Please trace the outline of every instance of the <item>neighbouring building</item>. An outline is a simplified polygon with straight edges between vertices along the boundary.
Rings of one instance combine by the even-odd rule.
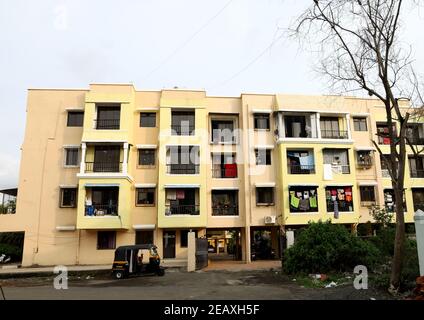
[[[389,141],[383,134],[387,131],[384,108],[379,100],[337,96],[312,96],[273,94],[243,94],[239,97],[223,97],[207,96],[205,91],[171,89],[156,91],[138,91],[130,84],[91,84],[88,90],[46,89],[32,89],[28,91],[27,121],[22,153],[16,213],[0,215],[0,232],[25,232],[23,265],[90,264],[111,264],[115,246],[154,242],[164,259],[185,260],[187,255],[187,234],[191,229],[200,237],[208,237],[211,256],[230,253],[236,258],[250,263],[253,250],[264,259],[278,256],[281,251],[280,236],[284,230],[299,228],[310,221],[327,220],[352,228],[372,220],[369,213],[370,204],[394,208],[390,177],[371,140],[375,138],[383,152],[389,154]],[[424,158],[409,158],[405,183],[406,223],[413,223],[413,212],[424,205]],[[424,123],[411,123],[409,133],[414,144],[424,145]],[[267,249],[261,248],[266,239]],[[410,106],[404,102],[404,111]]]

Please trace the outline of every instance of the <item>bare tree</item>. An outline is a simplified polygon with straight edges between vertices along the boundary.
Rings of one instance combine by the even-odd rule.
[[[403,201],[406,155],[410,147],[416,156],[422,151],[417,148],[408,133],[408,120],[422,116],[416,107],[424,104],[419,92],[419,81],[412,67],[411,48],[403,44],[400,38],[403,11],[406,4],[401,0],[313,0],[305,12],[296,20],[295,25],[291,30],[292,34],[304,44],[310,44],[314,50],[318,49],[320,60],[317,64],[318,71],[328,80],[331,88],[342,93],[359,91],[375,97],[384,104],[387,119],[388,133],[378,135],[390,139],[390,156],[384,155],[377,142],[373,142],[381,157],[386,162],[391,178],[395,201],[396,233],[389,291],[395,293],[399,290],[404,251],[405,229]],[[413,2],[409,1],[408,5],[421,5],[418,0]],[[395,128],[396,123],[400,129],[398,133]]]

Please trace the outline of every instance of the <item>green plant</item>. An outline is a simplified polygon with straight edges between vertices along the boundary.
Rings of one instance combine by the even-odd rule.
[[[329,221],[325,222],[320,221],[316,223],[312,222],[299,234],[294,245],[285,252],[283,260],[283,268],[286,273],[297,273],[301,272],[310,273],[320,273],[332,271],[350,271],[357,265],[365,265],[368,267],[374,266],[378,261],[379,253],[375,246],[371,243],[363,240],[351,234],[344,226],[333,224]]]
[[[394,222],[394,212],[392,212],[388,211],[385,207],[382,207],[374,205],[369,208],[370,212],[370,214],[373,218],[377,224],[379,224],[382,228],[386,228],[393,224]]]

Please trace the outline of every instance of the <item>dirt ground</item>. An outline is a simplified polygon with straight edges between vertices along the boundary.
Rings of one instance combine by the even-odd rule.
[[[68,277],[68,289],[56,290],[53,286],[54,275],[50,276],[9,279],[0,280],[1,285],[6,299],[136,299],[152,299],[156,300],[169,299],[173,300],[198,299],[204,300],[225,299],[237,299],[246,300],[255,299],[278,300],[349,300],[392,299],[392,297],[380,290],[370,287],[366,290],[355,290],[352,283],[348,283],[332,288],[307,288],[276,270],[231,271],[223,270],[212,270],[190,273],[169,269],[163,277],[153,276],[142,276],[119,280],[112,279],[109,272],[85,273]]]

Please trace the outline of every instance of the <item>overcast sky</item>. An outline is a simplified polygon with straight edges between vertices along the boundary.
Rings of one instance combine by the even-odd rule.
[[[87,88],[90,83],[101,82],[133,83],[138,90],[170,88],[176,86],[183,88],[207,89],[208,95],[224,95],[239,96],[241,92],[323,94],[329,93],[322,81],[312,70],[314,58],[311,53],[300,51],[297,43],[283,37],[273,44],[278,28],[286,28],[311,0],[148,0],[74,0],[70,1],[50,0],[0,0],[0,116],[1,120],[0,133],[0,188],[17,186],[20,150],[24,135],[26,95],[28,88]],[[405,14],[404,42],[413,46],[418,72],[424,73],[424,12],[414,12]]]

